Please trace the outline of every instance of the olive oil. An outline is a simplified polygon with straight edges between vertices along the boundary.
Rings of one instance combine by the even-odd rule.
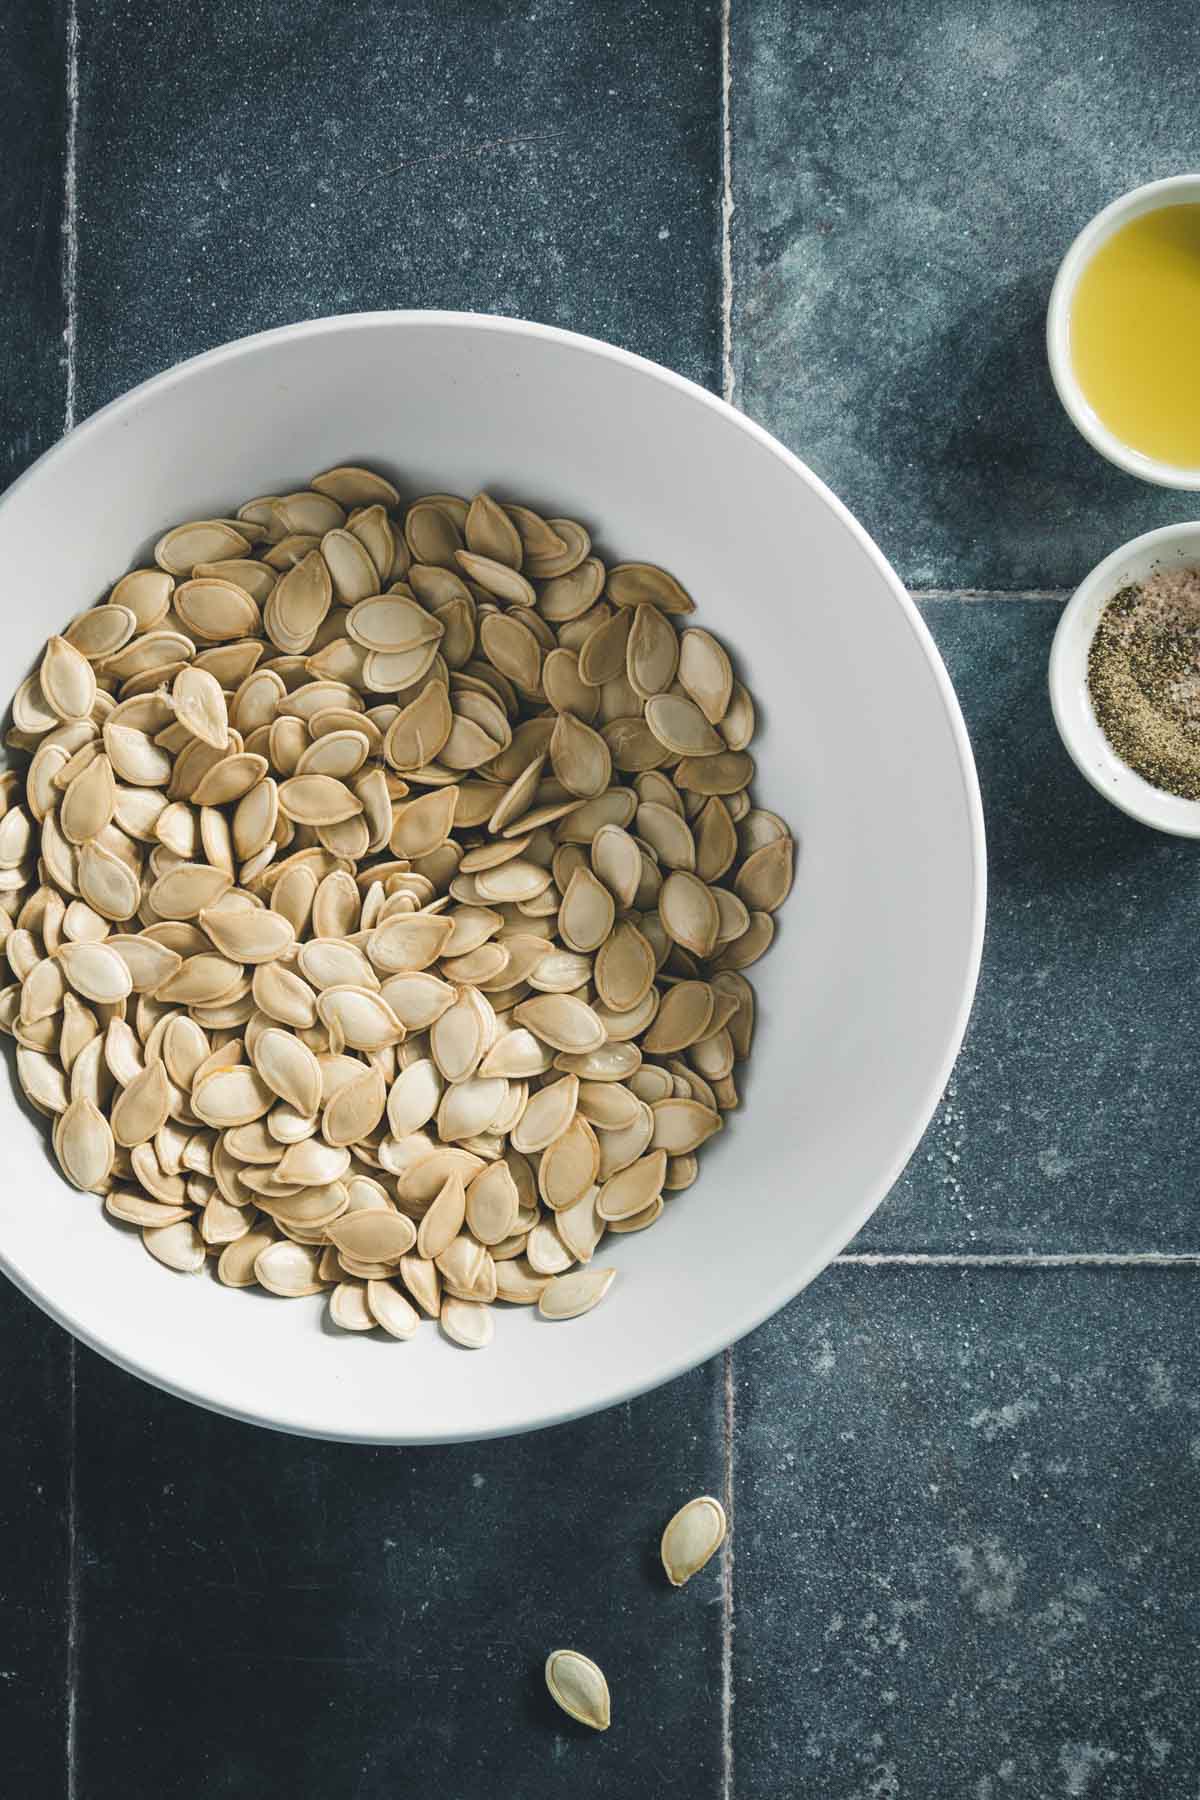
[[[1075,287],[1070,316],[1071,357],[1080,388],[1102,423],[1125,444],[1157,460],[1183,468],[1200,468],[1200,204],[1166,206],[1135,218],[1115,232],[1088,261]]]

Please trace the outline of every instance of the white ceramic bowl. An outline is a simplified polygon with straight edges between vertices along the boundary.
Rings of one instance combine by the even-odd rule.
[[[1130,220],[1169,205],[1200,203],[1200,174],[1184,174],[1145,184],[1114,200],[1082,229],[1064,256],[1052,288],[1047,315],[1047,349],[1052,378],[1062,404],[1081,434],[1110,462],[1145,481],[1170,488],[1189,490],[1200,489],[1200,468],[1190,469],[1159,461],[1126,444],[1105,425],[1087,399],[1076,377],[1070,350],[1070,316],[1075,287],[1084,268],[1103,243]]]
[[[792,1298],[852,1238],[895,1181],[929,1120],[961,1041],[978,970],[984,915],[984,838],[975,769],[955,694],[926,630],[895,574],[845,508],[785,449],[722,401],[666,370],[599,342],[537,325],[469,314],[391,313],[323,319],[233,343],[171,370],[104,409],[40,461],[0,503],[0,564],[9,601],[0,656],[0,687],[9,694],[31,666],[47,633],[96,600],[171,521],[225,512],[245,496],[302,484],[312,472],[343,460],[379,464],[408,492],[488,489],[589,523],[602,556],[654,559],[674,571],[698,600],[697,619],[727,641],[760,709],[756,796],[792,821],[801,843],[797,881],[769,956],[753,970],[761,1017],[742,1109],[704,1155],[701,1178],[650,1231],[603,1246],[620,1277],[596,1312],[563,1326],[503,1308],[493,1347],[481,1356],[453,1348],[431,1326],[406,1345],[324,1328],[321,1300],[285,1302],[171,1274],[55,1173],[38,1130],[0,1081],[5,1177],[0,1187],[0,1257],[14,1281],[87,1344],[165,1389],[233,1415],[295,1432],[373,1442],[444,1442],[531,1429],[622,1401],[706,1359]]]
[[[1200,803],[1161,791],[1140,776],[1115,753],[1096,719],[1088,692],[1087,665],[1090,646],[1105,605],[1122,589],[1164,569],[1200,565],[1200,521],[1168,526],[1145,533],[1119,548],[1089,573],[1065,607],[1053,640],[1049,665],[1051,707],[1062,741],[1079,770],[1102,795],[1132,817],[1156,829],[1183,837],[1200,838]]]

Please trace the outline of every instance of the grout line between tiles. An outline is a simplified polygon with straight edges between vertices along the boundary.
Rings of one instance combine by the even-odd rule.
[[[999,601],[1031,601],[1061,604],[1069,598],[1073,590],[1064,588],[1027,588],[1014,590],[979,588],[910,588],[911,597],[917,601],[955,601],[976,602]]]
[[[64,344],[65,360],[64,432],[71,431],[76,421],[77,276],[78,272],[78,230],[77,185],[79,89],[79,24],[77,0],[68,0],[66,28],[66,141],[64,172],[64,207],[63,222],[64,246],[63,279],[65,306]]]
[[[735,1786],[733,1720],[734,1695],[733,1648],[735,1621],[734,1569],[734,1509],[735,1405],[734,1350],[731,1345],[723,1354],[723,1503],[728,1524],[721,1551],[721,1724],[722,1800],[734,1800]],[[726,403],[734,402],[732,221],[734,207],[732,177],[731,54],[731,24],[732,0],[720,0],[720,51],[721,203],[720,207],[721,293],[721,392]]]
[[[1062,1267],[1109,1268],[1200,1268],[1199,1251],[1175,1253],[1136,1252],[1130,1253],[902,1253],[844,1253],[834,1259],[836,1263],[872,1267],[1057,1268]]]
[[[720,26],[721,100],[720,110],[721,124],[721,301],[722,397],[731,405],[734,399],[735,379],[732,344],[733,326],[732,220],[734,209],[732,181],[731,60],[731,0],[721,0]]]
[[[63,433],[71,431],[76,423],[77,386],[79,30],[78,0],[68,0],[66,18],[66,137],[63,183],[63,262],[65,387]],[[65,1739],[64,1743],[66,1800],[77,1800],[77,1739],[80,1570],[78,1536],[77,1481],[77,1346],[73,1337],[68,1344],[66,1544]]]
[[[65,1749],[67,1800],[76,1800],[78,1663],[79,1659],[79,1569],[77,1503],[76,1403],[77,1399],[77,1344],[71,1337],[68,1352],[68,1449],[66,1518],[67,1536],[66,1625],[65,1689],[66,1693]]]
[[[734,1589],[734,1503],[735,1413],[734,1350],[730,1346],[723,1354],[723,1446],[724,1458],[723,1501],[727,1522],[727,1528],[721,1551],[722,1643],[721,1721],[722,1731],[722,1800],[734,1800],[733,1681]]]

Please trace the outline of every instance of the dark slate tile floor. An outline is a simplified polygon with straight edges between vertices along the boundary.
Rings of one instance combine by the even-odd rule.
[[[1118,541],[1192,505],[1115,476],[1074,438],[1051,398],[1040,350],[1041,314],[1056,256],[1091,210],[1124,188],[1195,159],[1187,69],[1200,28],[1182,1],[1022,4],[626,0],[214,1],[181,10],[130,0],[37,0],[0,18],[0,482],[14,477],[62,428],[153,371],[225,338],[312,313],[374,306],[448,306],[521,313],[613,338],[719,388],[727,350],[737,399],[829,477],[918,588],[974,735],[989,825],[992,898],[984,973],[968,1042],[937,1120],[893,1195],[841,1265],[729,1357],[628,1408],[536,1438],[435,1453],[360,1452],[263,1435],[182,1407],[76,1349],[15,1292],[0,1294],[6,1480],[0,1486],[0,1718],[7,1792],[51,1798],[391,1795],[414,1781],[449,1796],[686,1793],[690,1800],[979,1800],[1180,1796],[1200,1791],[1193,1514],[1200,1471],[1200,1232],[1194,1226],[1192,852],[1118,818],[1071,772],[1049,724],[1043,669],[1058,606],[1014,593],[1065,587]],[[734,1480],[732,1553],[675,1596],[654,1571],[663,1512]],[[550,1713],[537,1669],[548,1646],[568,1635],[594,1649],[613,1679],[618,1724],[597,1740]]]
[[[64,419],[65,381],[63,333],[66,321],[62,231],[66,150],[65,113],[65,35],[59,11],[48,4],[0,7],[0,143],[3,147],[3,176],[0,185],[0,488],[5,487],[61,434]]]
[[[1200,1356],[1195,1335],[1196,1275],[1180,1271],[840,1269],[737,1352],[737,1583],[740,1597],[735,1638],[735,1792],[761,1800],[816,1794],[841,1800],[909,1800],[910,1796],[997,1800],[1086,1795],[1092,1800],[1178,1800],[1197,1791],[1195,1688],[1200,1669],[1194,1622],[1200,1551],[1192,1524],[1200,1469]]]
[[[723,1381],[719,1362],[615,1412],[543,1434],[434,1452],[373,1451],[280,1437],[197,1412],[88,1356],[82,1370],[78,1447],[79,1613],[82,1624],[77,1742],[78,1792],[89,1800],[127,1800],[132,1734],[140,1792],[168,1797],[350,1794],[381,1800],[418,1782],[422,1791],[450,1796],[633,1795],[646,1783],[659,1795],[718,1794],[722,1752],[721,1672],[722,1602],[719,1569],[677,1596],[653,1563],[664,1508],[723,1483]],[[610,1678],[616,1725],[602,1738],[564,1718],[546,1694],[541,1666],[549,1649],[566,1643],[592,1654]]]
[[[681,7],[668,0],[554,0],[515,7],[502,0],[402,0],[219,0],[219,5],[167,7],[81,0],[79,239],[81,404],[89,411],[151,373],[226,339],[310,315],[378,308],[448,308],[518,314],[609,338],[711,384],[719,347],[719,258],[713,227],[719,182],[717,1]],[[176,81],[160,79],[163,68],[187,71],[185,106]]]
[[[1071,586],[1106,552],[1145,528],[1195,514],[1189,497],[1141,487],[1107,466],[1077,437],[1054,397],[1043,352],[1044,308],[1057,263],[1075,234],[1100,207],[1133,185],[1195,166],[1194,90],[1171,74],[1200,55],[1200,16],[1188,0],[1061,0],[1044,7],[1017,0],[852,0],[733,0],[734,341],[738,401],[814,465],[858,513],[910,584],[925,588]]]
[[[1111,807],[1078,776],[1060,743],[1045,698],[1046,662],[1060,608],[1054,603],[1001,599],[926,603],[923,609],[960,694],[978,763],[989,837],[989,908],[983,970],[968,1037],[945,1100],[909,1169],[859,1238],[856,1248],[929,1251],[1184,1252],[1200,1250],[1200,1216],[1189,1172],[1200,1158],[1200,1117],[1194,1106],[1200,1059],[1194,1024],[1200,1002],[1200,963],[1194,953],[1198,894],[1195,846],[1152,832]]]
[[[71,1378],[73,1351],[61,1330],[6,1283],[0,1299],[0,1365],[4,1380],[0,1419],[4,1442],[0,1491],[0,1737],[3,1741],[3,1790],[11,1795],[52,1796],[61,1792],[66,1764],[71,1656],[68,1627],[73,1575],[70,1540],[73,1397]]]

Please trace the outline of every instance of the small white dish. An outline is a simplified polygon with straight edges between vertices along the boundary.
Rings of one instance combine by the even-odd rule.
[[[1182,837],[1200,838],[1200,803],[1167,793],[1148,782],[1120,758],[1105,736],[1095,716],[1088,688],[1088,656],[1093,637],[1106,604],[1121,590],[1160,571],[1200,563],[1200,522],[1187,522],[1147,532],[1119,548],[1093,569],[1067,603],[1054,637],[1049,664],[1049,688],[1054,719],[1064,745],[1076,766],[1097,791],[1126,813],[1152,828]]]
[[[1062,404],[1080,433],[1110,462],[1145,481],[1174,489],[1200,490],[1200,467],[1188,468],[1159,461],[1123,442],[1103,423],[1087,399],[1075,375],[1070,344],[1070,315],[1076,287],[1083,270],[1103,243],[1130,220],[1169,205],[1200,204],[1200,174],[1184,174],[1145,184],[1123,195],[1102,210],[1078,234],[1061,262],[1051,293],[1047,315],[1047,348],[1051,376]]]

